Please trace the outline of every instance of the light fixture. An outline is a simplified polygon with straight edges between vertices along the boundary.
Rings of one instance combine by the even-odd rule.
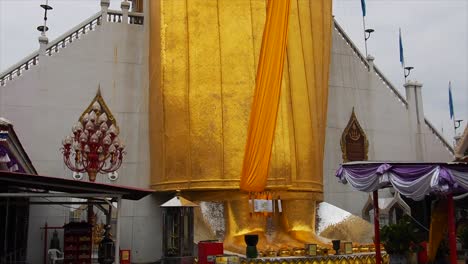
[[[112,178],[109,174],[109,179],[115,180],[119,177],[116,171],[121,166],[125,148],[118,137],[119,131],[114,119],[110,120],[105,111],[101,111],[102,107],[99,100],[95,100],[91,106],[80,119],[72,128],[72,134],[66,137],[62,142],[62,149],[64,162],[68,168],[78,174],[72,175],[76,179],[81,179],[80,173],[86,172],[91,182],[95,181],[97,173],[112,173]],[[102,98],[99,91],[97,97]]]
[[[367,45],[367,41],[370,37],[371,35],[374,31],[374,29],[369,28],[364,30],[365,47],[366,59],[368,55]],[[365,25],[364,26],[365,28]]]
[[[370,37],[371,33],[372,33],[376,30],[369,28],[367,29],[365,29],[365,40],[367,41]]]
[[[78,180],[82,180],[83,178],[83,173],[75,172],[73,172],[73,176],[72,174],[73,179]]]
[[[406,67],[404,67],[404,77],[407,78],[410,74],[411,70],[415,69],[413,68],[415,67],[408,66]]]
[[[45,35],[45,32],[48,31],[48,27],[46,26],[47,18],[47,11],[53,9],[52,7],[48,5],[48,0],[46,0],[46,4],[42,4],[40,5],[44,10],[44,25],[39,26],[38,25],[37,30],[41,32],[42,35]]]
[[[115,181],[118,179],[118,175],[117,171],[112,172],[108,173],[108,177],[110,179],[108,180]]]

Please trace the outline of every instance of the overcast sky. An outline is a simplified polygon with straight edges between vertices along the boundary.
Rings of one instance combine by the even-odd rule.
[[[444,135],[448,141],[452,144],[453,124],[449,117],[448,96],[448,82],[452,81],[455,114],[457,119],[464,119],[463,128],[468,119],[468,0],[366,0],[367,11],[366,26],[375,30],[368,42],[368,50],[375,58],[375,63],[404,96],[403,73],[399,60],[398,39],[398,27],[402,29],[404,52],[406,65],[415,67],[409,78],[423,83],[424,112],[426,116]],[[38,49],[36,26],[43,24],[43,10],[38,6],[46,0],[0,0],[0,73],[26,56]],[[54,8],[49,14],[48,25],[50,29],[48,33],[49,41],[56,38],[100,10],[99,0],[49,0],[49,4]],[[334,0],[333,12],[336,19],[364,54],[364,47],[361,4],[361,0]],[[111,0],[111,9],[120,9],[120,1]]]

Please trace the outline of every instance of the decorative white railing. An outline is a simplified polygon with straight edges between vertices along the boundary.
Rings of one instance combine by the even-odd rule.
[[[129,19],[128,23],[131,24],[143,25],[144,23],[144,17],[143,13],[129,12]]]
[[[98,26],[102,24],[102,12],[100,11],[83,22],[62,35],[55,40],[49,43],[46,50],[46,55],[51,56],[58,52],[82,36],[90,32],[95,30]],[[0,74],[0,87],[11,81],[15,78],[22,75],[24,71],[28,70],[39,63],[39,51],[35,51],[35,52],[26,57]],[[127,24],[143,25],[144,17],[142,13],[129,12]],[[107,21],[110,22],[121,23],[123,15],[121,11],[108,10],[107,17]]]
[[[63,34],[55,40],[49,43],[46,51],[46,55],[51,56],[55,53],[57,53],[68,45],[91,31],[94,31],[97,27],[97,26],[101,24],[101,12],[99,12],[94,15],[80,24]]]
[[[334,21],[334,26],[340,36],[344,39],[355,55],[357,55],[366,68],[369,70],[369,64],[364,56],[338,23],[335,19]],[[374,70],[376,74],[383,84],[392,91],[392,92],[402,104],[406,108],[408,107],[408,103],[405,98],[396,88],[384,75],[376,65],[374,65]],[[437,137],[450,153],[454,154],[454,149],[445,139],[435,128],[430,122],[429,120],[425,118],[425,124],[431,132]]]
[[[357,55],[366,68],[369,69],[369,64],[366,58],[361,52],[350,38],[345,32],[343,28],[339,25],[337,21],[334,18],[334,27],[342,38],[343,38],[348,45],[352,50],[355,55]]]
[[[55,53],[57,53],[71,43],[85,34],[96,29],[99,24],[100,26],[101,18],[101,12],[98,12],[83,22],[62,35],[55,40],[49,43],[46,49],[46,55],[51,56]],[[39,61],[39,51],[36,51],[8,69],[0,74],[0,86],[4,86],[7,82],[11,81],[16,77],[21,76],[24,71],[29,70],[33,66],[37,65]]]
[[[376,65],[374,65],[374,70],[379,79],[384,83],[387,88],[389,88],[402,104],[407,108],[408,104],[406,100],[390,81],[387,79]]]
[[[12,80],[16,77],[19,76],[25,71],[38,64],[39,58],[38,52],[36,52],[26,57],[18,63],[12,66],[2,73],[0,75],[0,87],[6,85],[7,82]]]
[[[334,26],[337,31],[341,37],[345,40],[348,45],[352,50],[354,54],[358,56],[365,67],[369,70],[369,64],[366,58],[352,41],[342,28],[335,19],[334,22]],[[402,96],[392,83],[388,80],[378,68],[374,65],[374,70],[379,79],[387,86],[404,106],[407,107],[407,103],[406,99]]]
[[[122,23],[123,18],[123,14],[122,11],[113,10],[109,10],[107,14],[107,20],[108,22],[117,23]],[[128,15],[128,19],[127,23],[130,24],[143,25],[144,19],[144,15],[141,13],[129,12]]]
[[[436,135],[441,142],[452,155],[454,155],[454,149],[446,140],[443,136],[439,134],[439,133],[436,129],[428,119],[424,118],[425,124],[434,135]]]

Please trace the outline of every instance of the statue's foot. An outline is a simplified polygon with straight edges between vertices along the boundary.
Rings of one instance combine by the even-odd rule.
[[[277,252],[281,249],[287,249],[291,250],[294,248],[305,248],[305,244],[312,243],[318,244],[319,246],[326,247],[331,247],[331,240],[326,239],[309,232],[301,231],[292,231],[288,232],[280,231],[270,235],[266,234],[263,232],[253,232],[247,234],[257,234],[259,238],[256,250],[264,252],[266,256],[270,250]],[[248,233],[235,236],[228,236],[224,241],[224,249],[233,252],[241,254],[245,254],[246,248],[246,244],[243,237]]]
[[[304,244],[303,241],[301,241],[292,236],[288,232],[282,231],[280,231],[271,239],[271,243],[276,244],[279,248],[280,249],[290,249],[290,250],[294,248],[304,248]]]
[[[306,231],[302,231],[298,230],[300,231],[289,231],[290,236],[295,238],[296,240],[300,241],[304,244],[316,244],[322,247],[331,247],[332,243],[330,239],[319,236],[317,234],[310,232]]]
[[[265,251],[273,250],[278,251],[280,247],[277,244],[275,240],[273,243],[268,243],[269,239],[263,232],[251,232],[247,233],[241,235],[227,236],[224,241],[224,249],[233,252],[241,254],[245,254],[247,246],[244,239],[244,235],[258,235],[257,251]]]

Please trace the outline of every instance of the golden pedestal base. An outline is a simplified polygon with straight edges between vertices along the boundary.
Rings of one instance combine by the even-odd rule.
[[[258,258],[254,259],[240,258],[240,264],[376,264],[375,256],[375,252],[370,253],[361,253],[346,255],[339,255],[317,256],[303,256],[281,257],[268,257]],[[389,264],[389,255],[382,251],[382,264]]]

